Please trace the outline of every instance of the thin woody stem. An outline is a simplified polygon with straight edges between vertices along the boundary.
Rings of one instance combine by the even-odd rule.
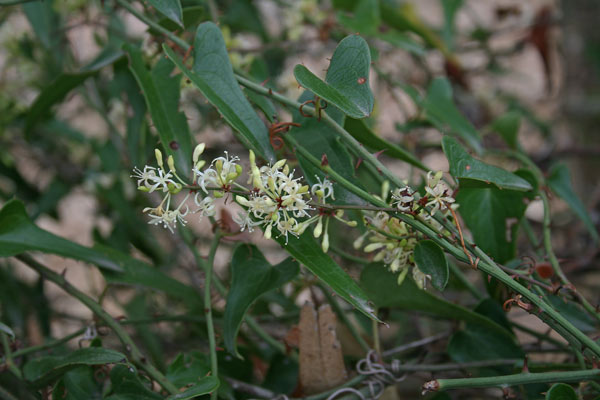
[[[118,321],[109,314],[94,300],[86,294],[77,289],[66,280],[64,276],[53,271],[38,262],[28,255],[24,254],[15,257],[37,272],[45,279],[54,283],[66,292],[78,300],[93,312],[96,316],[104,321],[113,331],[125,347],[130,358],[138,367],[142,369],[154,380],[168,392],[171,394],[179,393],[177,387],[170,382],[163,374],[146,359],[130,336],[123,328]]]
[[[492,387],[506,387],[524,384],[537,383],[570,382],[577,382],[587,380],[600,380],[600,369],[592,369],[590,370],[566,371],[534,373],[523,373],[510,375],[474,378],[446,379],[440,379],[427,382],[423,385],[424,392],[433,391],[439,391],[463,388]]]

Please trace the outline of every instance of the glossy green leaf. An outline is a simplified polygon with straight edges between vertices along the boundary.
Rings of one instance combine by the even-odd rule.
[[[161,13],[172,21],[178,24],[180,27],[184,28],[183,19],[182,8],[180,0],[148,0],[150,4],[154,7]]]
[[[116,365],[110,372],[110,379],[112,388],[110,396],[104,398],[104,400],[159,400],[164,399],[164,397],[148,389],[140,380],[134,370],[127,366],[123,365]]]
[[[520,126],[521,120],[521,114],[515,111],[510,111],[495,119],[490,126],[491,130],[497,132],[512,149],[518,149],[518,134]]]
[[[286,237],[274,235],[275,240],[293,257],[301,263],[342,298],[368,317],[377,320],[373,308],[369,303],[367,296],[355,281],[328,255],[322,251],[320,244],[316,242],[312,235],[312,230],[309,229],[302,235],[298,238],[291,237],[286,245]]]
[[[125,355],[114,350],[97,347],[90,347],[76,350],[63,357],[47,356],[34,359],[26,363],[23,369],[24,378],[34,386],[39,387],[47,385],[60,377],[67,371],[76,367],[84,365],[98,365],[120,363],[125,363],[126,359]]]
[[[265,159],[272,162],[276,159],[270,142],[267,129],[244,95],[234,75],[220,29],[214,23],[206,22],[200,25],[196,33],[194,44],[194,63],[191,70],[186,67],[180,57],[176,55],[174,51],[167,46],[163,46],[165,53],[202,93],[212,105],[216,107],[227,122],[233,127],[237,137],[243,144]]]
[[[371,114],[374,100],[369,84],[369,72],[371,59],[369,48],[364,39],[357,35],[350,35],[343,39],[338,45],[333,55],[324,81],[319,78],[302,65],[295,65],[294,74],[299,84],[324,100],[329,104],[338,107],[344,114],[357,119],[365,118]]]
[[[583,222],[588,231],[596,242],[600,241],[600,238],[596,229],[587,212],[585,207],[574,191],[571,184],[568,168],[565,164],[560,163],[556,165],[551,169],[550,174],[546,181],[551,190],[564,200],[575,213]]]
[[[0,323],[0,332],[1,332],[9,336],[14,340],[15,336],[15,335],[12,329],[7,325],[1,322]]]
[[[23,203],[17,200],[10,200],[0,211],[0,257],[9,257],[29,251],[39,251],[58,255],[94,264],[100,267],[108,282],[121,284],[140,285],[160,290],[175,297],[198,303],[200,299],[196,290],[164,274],[160,271],[143,262],[111,248],[100,246],[89,248],[70,241],[55,235],[36,226],[27,215]]]
[[[231,262],[231,269],[232,281],[227,300],[223,321],[224,338],[225,346],[229,352],[238,356],[236,340],[239,328],[246,313],[251,306],[262,294],[279,287],[286,282],[292,279],[299,273],[298,263],[289,258],[275,266],[271,266],[256,246],[247,244],[240,244],[234,251]]]
[[[427,119],[442,132],[447,133],[451,133],[460,137],[474,150],[480,154],[482,150],[479,134],[470,122],[466,119],[455,105],[452,96],[452,89],[449,81],[444,78],[436,78],[431,83],[427,90],[427,94],[421,105],[425,111]]]
[[[40,92],[30,107],[26,115],[25,122],[25,131],[30,132],[36,124],[51,116],[51,110],[52,106],[62,101],[70,91],[81,84],[87,79],[97,73],[97,71],[87,71],[89,72],[61,74]]]
[[[488,188],[473,188],[465,187],[460,189],[456,197],[456,201],[460,206],[458,210],[473,236],[475,243],[498,262],[503,263],[515,257],[518,224],[524,214],[526,208],[524,192],[520,192],[512,190],[502,190],[490,185]]]
[[[363,269],[360,279],[361,285],[369,297],[377,307],[392,307],[405,310],[422,312],[453,320],[461,320],[485,328],[490,331],[496,332],[500,335],[511,337],[507,330],[488,318],[461,306],[449,302],[430,293],[425,290],[419,289],[411,278],[406,277],[400,286],[397,282],[399,276],[391,272],[381,263],[373,263],[368,265]]]
[[[546,395],[545,400],[578,400],[580,399],[573,387],[567,384],[563,383],[556,383],[547,391]]]
[[[198,396],[204,395],[212,392],[218,389],[219,385],[219,378],[212,376],[206,376],[199,379],[198,383],[184,391],[170,396],[165,399],[168,400],[186,400],[195,398]]]
[[[181,75],[172,76],[173,64],[168,60],[161,57],[154,67],[150,71],[146,68],[141,50],[129,45],[124,45],[125,50],[128,54],[130,62],[129,67],[141,89],[164,150],[168,155],[172,155],[179,175],[183,177],[189,176],[191,170],[192,142],[185,114],[179,111],[180,89]]]
[[[373,150],[378,151],[385,150],[384,154],[391,157],[404,161],[412,165],[425,171],[431,170],[428,168],[410,152],[395,144],[381,138],[368,128],[364,120],[359,120],[351,118],[346,118],[344,128],[357,140],[364,145]]]
[[[418,242],[414,250],[414,258],[416,266],[424,273],[431,276],[431,281],[433,286],[440,291],[444,289],[448,282],[449,276],[449,266],[444,253],[440,246],[431,240],[423,240]]]
[[[442,141],[443,149],[450,165],[450,174],[462,183],[463,179],[473,180],[487,184],[492,184],[501,189],[509,189],[517,191],[527,191],[533,189],[532,185],[526,180],[516,175],[501,168],[487,164],[470,156],[456,140],[450,137],[445,136]]]

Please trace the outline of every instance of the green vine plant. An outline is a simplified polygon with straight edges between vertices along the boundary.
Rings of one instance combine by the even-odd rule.
[[[0,215],[0,253],[2,265],[0,398],[136,399],[247,398],[292,399],[376,399],[395,389],[432,399],[461,398],[590,399],[600,395],[599,295],[579,290],[568,278],[552,241],[551,199],[562,198],[582,221],[592,247],[598,245],[598,230],[571,186],[568,167],[558,163],[548,171],[525,150],[517,135],[525,110],[510,110],[492,121],[487,129],[476,129],[456,105],[455,91],[468,92],[457,56],[453,19],[464,2],[440,2],[447,19],[443,35],[420,20],[410,4],[371,0],[319,2],[276,2],[290,21],[287,39],[271,43],[264,27],[243,20],[259,16],[254,2],[119,0],[94,3],[94,10],[105,17],[105,51],[78,72],[68,72],[57,52],[67,52],[47,34],[62,29],[57,1],[10,1],[2,11],[25,14],[52,67],[59,71],[20,115],[3,103],[9,117],[2,143],[22,134],[22,142],[50,150],[49,132],[71,146],[91,149],[86,158],[98,154],[101,166],[85,161],[71,186],[88,183],[114,219],[115,228],[109,238],[98,233],[91,248],[41,229],[35,218],[53,210],[70,189],[43,198],[8,161],[1,166],[18,190],[2,196]],[[305,344],[294,343],[292,324],[302,324],[301,298],[330,305],[337,318],[345,364],[352,371],[344,380],[312,392],[301,371],[314,367]],[[380,103],[371,90],[375,74],[379,82],[403,93],[419,111],[399,132],[430,128],[442,139],[430,145],[448,162],[448,172],[429,168],[418,153],[377,135],[372,125]],[[319,26],[324,39],[337,42],[324,78],[301,63],[284,74],[305,92],[296,100],[277,88],[260,53],[273,48],[303,44],[295,29],[304,24]],[[35,303],[24,292],[47,298],[44,282],[51,282],[94,315],[90,320],[76,320],[79,329],[57,338],[49,334],[50,320],[61,318],[49,303],[38,317],[46,326],[43,340],[31,341],[31,328],[16,316]],[[381,70],[377,59],[388,45],[400,49],[421,64],[429,51],[444,55],[448,78],[428,76],[426,89],[399,82]],[[109,134],[106,142],[90,140],[51,112],[73,90],[105,121]],[[68,269],[58,272],[34,252],[59,255],[97,266],[106,284],[99,296],[80,289]],[[189,94],[207,100],[194,105],[205,119],[216,111],[237,140],[223,150],[209,129],[196,135],[178,104]],[[237,51],[236,32],[261,35],[265,48],[252,52]],[[148,26],[141,43],[127,36],[121,23],[124,15]],[[106,111],[110,104],[126,101],[125,123],[113,123]],[[543,221],[534,228],[524,214],[531,203],[543,206]],[[32,287],[15,272],[28,267],[38,275],[38,284]],[[518,313],[544,325],[543,332],[513,318]],[[560,354],[560,363],[549,362],[537,355],[548,351]],[[537,338],[534,345],[526,344],[515,330]],[[64,12],[88,12],[93,6],[82,4]],[[122,317],[109,310],[108,300],[124,311]],[[401,162],[411,173],[399,173],[392,160]],[[122,289],[134,294],[131,301],[115,294]],[[96,178],[103,174],[113,180],[105,186]],[[219,255],[227,258],[227,271],[221,270]],[[274,265],[269,261],[283,254],[289,257]],[[491,53],[483,36],[479,45]],[[200,233],[198,225],[213,227]],[[472,388],[486,388],[483,396]]]

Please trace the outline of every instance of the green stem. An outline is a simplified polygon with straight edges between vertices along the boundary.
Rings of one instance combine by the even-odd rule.
[[[214,377],[218,377],[218,363],[216,351],[216,342],[214,326],[212,316],[211,283],[213,272],[215,255],[221,240],[221,236],[219,231],[216,231],[209,252],[208,261],[205,265],[204,305],[204,309],[206,318],[207,332],[209,341],[210,353],[211,372]],[[211,394],[211,399],[217,399],[218,392],[214,390]]]
[[[252,316],[246,315],[244,318],[247,324],[257,335],[274,348],[283,354],[287,356],[285,345],[278,341],[268,334]],[[181,229],[182,235],[186,244],[193,254],[197,265],[206,271],[208,267],[206,262],[200,255],[198,251],[193,244],[191,233],[189,230]],[[214,276],[213,282],[216,289],[224,299],[227,295],[227,290],[223,284],[218,278],[217,276]],[[290,357],[295,358],[295,354]]]
[[[24,254],[15,257],[40,274],[43,278],[54,283],[83,304],[110,327],[125,347],[133,363],[142,369],[154,380],[167,391],[171,394],[179,393],[177,387],[170,382],[166,378],[161,372],[148,362],[132,339],[118,322],[109,314],[93,299],[73,286],[61,275],[51,270],[35,260],[28,255]]]
[[[365,352],[367,352],[371,349],[367,342],[363,338],[356,327],[348,317],[345,311],[331,294],[330,292],[324,285],[320,284],[321,290],[329,304],[330,304],[336,314],[348,329],[353,337]]]
[[[12,351],[11,351],[9,338],[7,334],[3,332],[0,332],[0,336],[2,343],[5,356],[4,355],[5,363],[8,368],[17,378],[22,379],[22,373],[14,362]]]
[[[568,382],[576,382],[584,380],[596,380],[600,379],[600,369],[595,369],[591,370],[565,371],[554,372],[532,373],[523,373],[510,375],[474,378],[446,379],[439,379],[428,382],[423,385],[424,391],[438,391],[462,388],[491,387],[506,387],[524,384],[539,383]]]
[[[13,353],[13,357],[19,357],[27,355],[33,353],[41,351],[58,346],[69,341],[70,340],[84,333],[87,328],[82,328],[60,339],[54,340],[48,342],[43,344],[22,349],[18,350]]]
[[[597,359],[600,358],[600,346],[588,337],[547,303],[512,278],[496,265],[494,261],[477,246],[472,246],[475,255],[481,259],[477,268],[500,281],[510,288],[524,297],[531,303],[539,308],[538,317],[550,325],[560,334],[571,343],[576,342],[578,347]],[[324,165],[294,139],[290,136],[285,136],[284,140],[316,167],[322,170],[337,182],[353,193],[374,205],[381,207],[387,207],[386,203],[352,184],[336,172],[328,165]],[[399,213],[395,213],[396,217],[427,236],[459,260],[469,263],[469,259],[462,249],[448,242],[446,237],[441,237],[436,230],[417,217]]]
[[[336,246],[332,245],[330,245],[330,250],[337,254],[343,258],[356,263],[365,265],[371,263],[371,261],[365,258],[353,255],[342,249]]]
[[[473,368],[480,368],[500,366],[514,366],[515,369],[523,369],[523,359],[499,359],[497,360],[490,360],[459,363],[431,364],[401,364],[396,367],[398,371],[413,372],[431,372],[454,371]],[[566,368],[574,369],[581,368],[576,364],[557,363],[549,366],[548,363],[539,363],[531,364],[531,363],[527,365],[529,369],[547,369],[551,367],[557,368],[568,369]]]

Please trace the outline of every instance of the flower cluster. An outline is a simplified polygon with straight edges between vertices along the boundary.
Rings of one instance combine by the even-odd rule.
[[[248,188],[237,182],[243,170],[238,157],[225,154],[212,160],[209,164],[200,158],[206,147],[200,143],[194,150],[192,158],[192,180],[190,184],[185,183],[177,174],[172,156],[168,156],[166,166],[159,150],[154,151],[158,167],[146,166],[141,170],[135,167],[132,177],[136,179],[139,190],[149,193],[158,192],[164,196],[158,207],[150,207],[143,209],[150,217],[149,224],[160,225],[173,232],[177,224],[186,225],[186,217],[190,214],[197,214],[202,218],[215,216],[215,200],[229,193],[236,193],[235,200],[244,209],[233,219],[240,225],[240,231],[252,231],[259,226],[264,232],[264,237],[268,239],[277,234],[284,237],[287,245],[290,236],[298,237],[310,226],[314,225],[313,236],[321,241],[321,248],[326,253],[329,249],[329,225],[332,217],[352,228],[357,225],[356,221],[344,219],[344,207],[327,204],[328,200],[335,200],[333,184],[326,178],[316,177],[312,187],[304,183],[303,177],[295,177],[295,170],[291,170],[285,159],[259,167],[254,153],[250,150],[249,155],[250,166]],[[421,237],[409,225],[386,210],[364,211],[366,232],[354,241],[354,247],[373,254],[373,261],[382,262],[389,267],[391,271],[399,273],[398,280],[400,284],[411,268],[414,280],[420,287],[424,287],[428,276],[422,273],[414,264],[413,254],[415,246]],[[413,191],[408,185],[389,191],[389,183],[382,187],[382,199],[390,198],[389,205],[400,212],[425,219],[440,233],[444,233],[443,227],[432,217],[439,211],[446,211],[456,206],[448,188],[442,180],[442,172],[429,172],[423,194]],[[185,188],[189,191],[176,207],[172,207],[173,197]],[[188,199],[192,195],[196,207],[192,211],[188,205]]]

